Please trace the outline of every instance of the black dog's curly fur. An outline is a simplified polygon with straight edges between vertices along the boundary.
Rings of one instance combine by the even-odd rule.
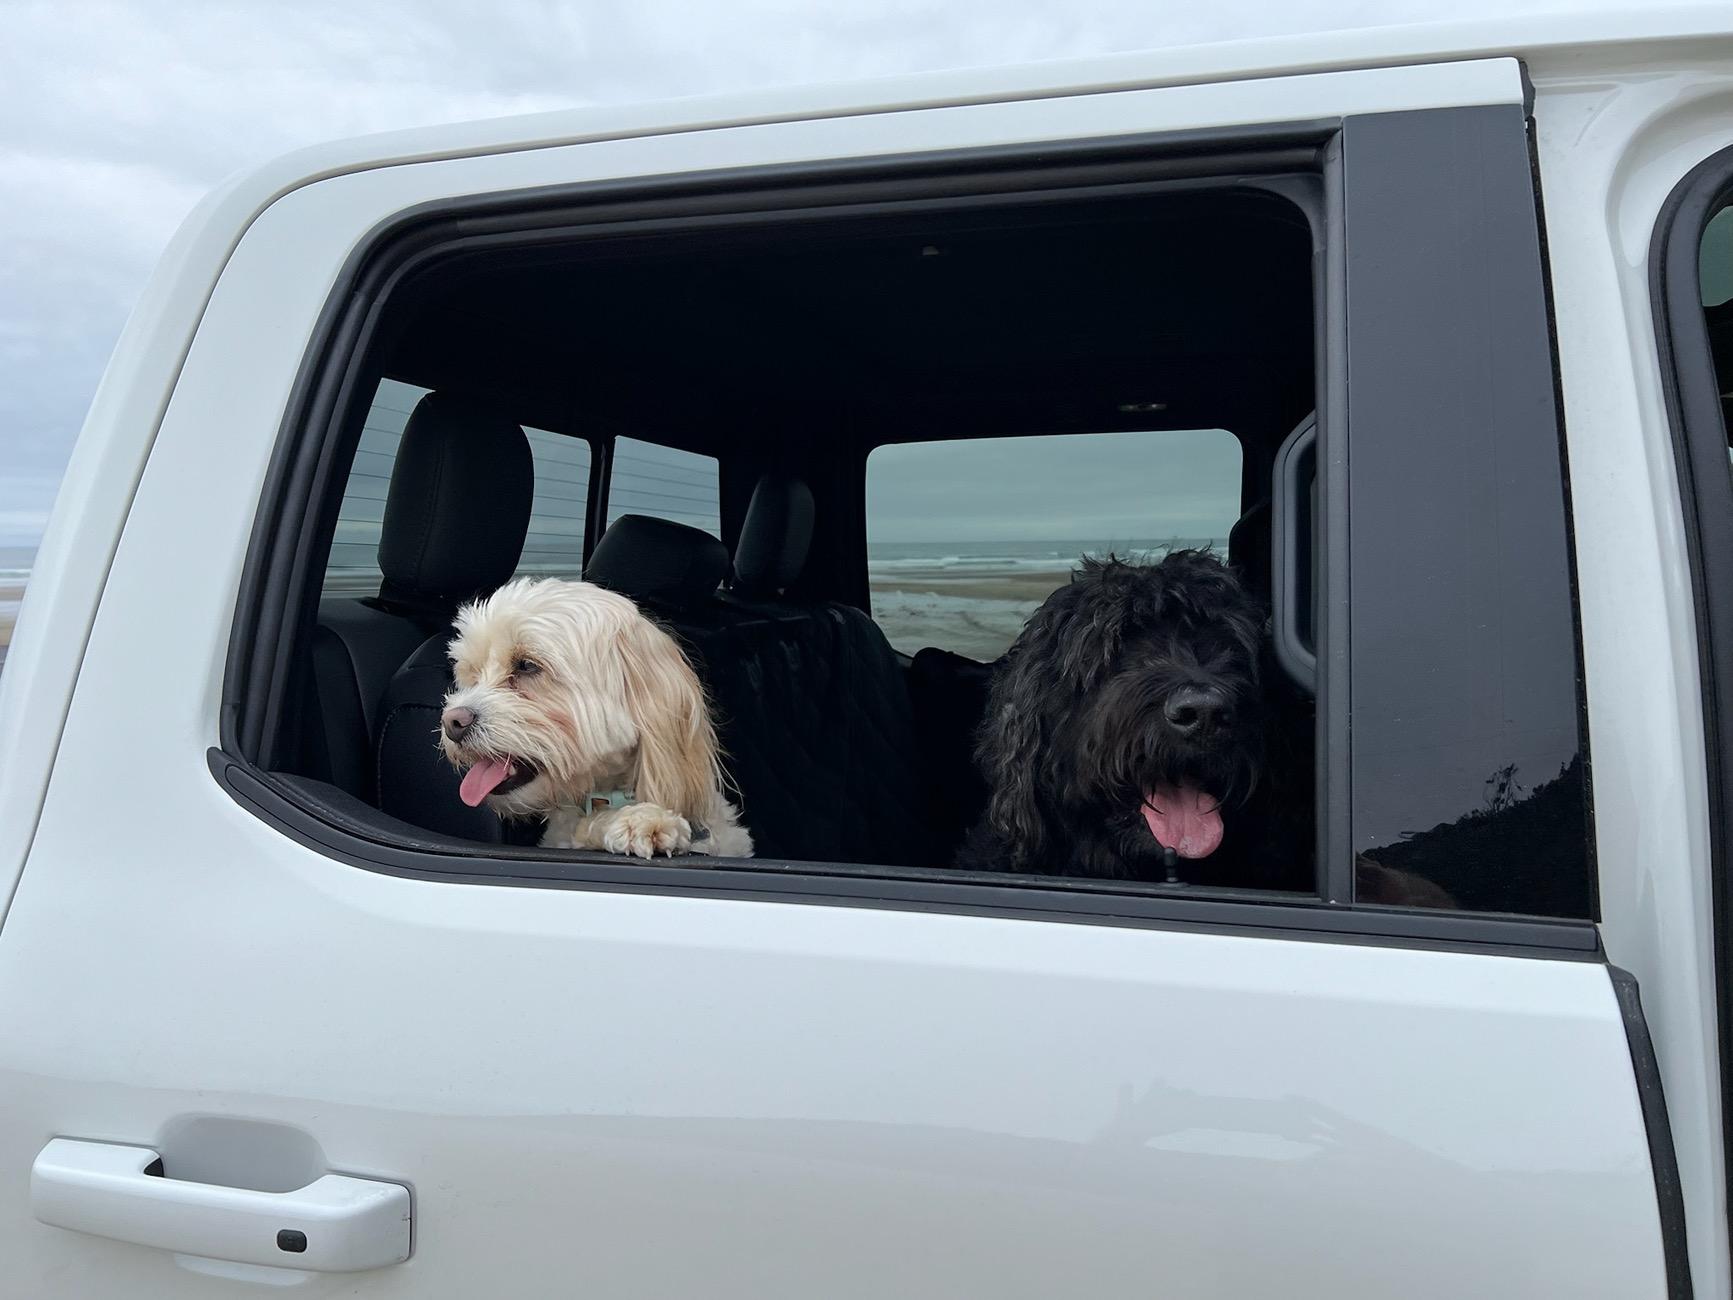
[[[1271,753],[1293,729],[1271,723],[1272,699],[1262,661],[1266,614],[1226,566],[1205,551],[1176,551],[1155,564],[1090,559],[1034,613],[993,680],[976,753],[991,793],[984,813],[963,847],[958,864],[966,868],[1161,880],[1177,869],[1179,878],[1217,885],[1286,889],[1311,888],[1310,773],[1298,750]],[[1225,838],[1216,851],[1202,860],[1171,862],[1140,812],[1146,796],[1160,784],[1193,784],[1221,802]],[[1225,703],[1213,726],[1186,736],[1167,723],[1164,708],[1179,690],[1204,691]]]

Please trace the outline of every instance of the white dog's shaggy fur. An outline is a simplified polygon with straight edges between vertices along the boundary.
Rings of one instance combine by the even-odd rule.
[[[446,759],[464,772],[463,798],[507,817],[547,816],[543,845],[642,856],[689,853],[748,858],[753,842],[724,791],[717,739],[700,681],[676,642],[625,597],[585,582],[518,579],[459,611],[450,651],[456,687],[445,699],[440,744]]]

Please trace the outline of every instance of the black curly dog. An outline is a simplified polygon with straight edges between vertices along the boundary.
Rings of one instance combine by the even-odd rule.
[[[1310,842],[1269,853],[1244,813],[1267,780],[1269,734],[1261,658],[1266,611],[1244,591],[1231,571],[1206,551],[1175,551],[1153,565],[1087,558],[1069,584],[1056,590],[1029,620],[992,682],[976,754],[990,791],[985,813],[965,843],[959,864],[967,868],[1154,880],[1183,880],[1261,888],[1311,888]]]
[[[1311,707],[1266,662],[1266,609],[1243,590],[1234,572],[1206,551],[1185,550],[1150,564],[1091,558],[1034,613],[992,680],[976,753],[990,792],[985,811],[963,845],[957,865],[976,871],[1014,871],[1308,892],[1315,888]],[[1452,906],[1438,886],[1409,873],[1361,862],[1357,866],[1357,899],[1410,906]]]

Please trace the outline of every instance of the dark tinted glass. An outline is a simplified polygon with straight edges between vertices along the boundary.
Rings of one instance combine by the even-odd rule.
[[[1345,127],[1343,156],[1349,379],[1347,425],[1353,851],[1364,860],[1412,872],[1444,888],[1461,908],[1578,916],[1593,910],[1579,679],[1564,474],[1534,192],[1522,113],[1514,107],[1352,118]]]

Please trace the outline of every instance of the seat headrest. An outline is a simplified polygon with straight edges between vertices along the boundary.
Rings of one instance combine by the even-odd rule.
[[[732,590],[746,596],[774,595],[796,581],[806,563],[814,526],[814,500],[810,488],[801,480],[780,474],[766,474],[758,480],[744,518],[734,557]]]
[[[697,605],[714,595],[727,569],[727,549],[720,540],[698,528],[657,517],[630,514],[618,517],[601,537],[583,573],[586,580],[632,598],[678,609]]]
[[[381,598],[412,604],[449,605],[494,590],[511,576],[519,560],[531,516],[535,471],[527,437],[517,423],[484,403],[460,394],[434,391],[420,399],[406,424],[391,476],[377,554],[383,579]]]

